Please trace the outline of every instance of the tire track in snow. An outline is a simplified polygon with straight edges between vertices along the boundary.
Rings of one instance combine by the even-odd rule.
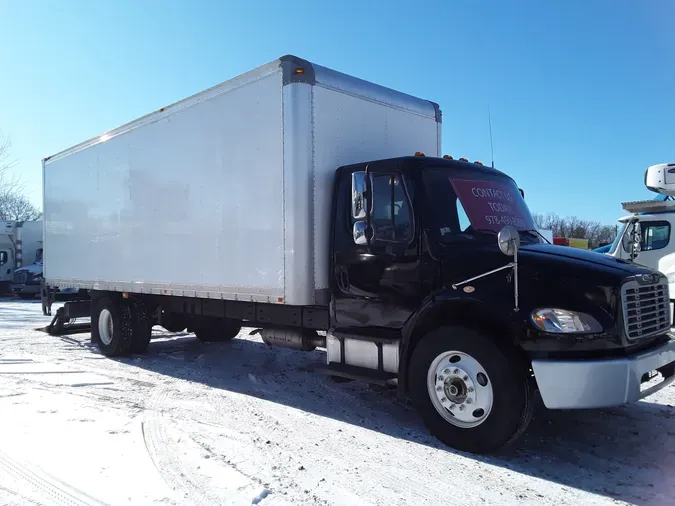
[[[33,504],[37,506],[42,506],[40,503],[17,492],[4,486],[0,485],[0,491],[14,498],[20,499],[28,504]],[[16,502],[10,502],[1,504],[6,504],[10,505],[15,506]],[[5,495],[5,500],[7,497]]]
[[[215,503],[205,492],[206,488],[190,477],[197,475],[194,471],[186,467],[182,462],[175,449],[174,443],[169,438],[165,430],[165,424],[161,410],[166,405],[168,397],[168,389],[159,386],[150,396],[142,424],[142,430],[146,448],[159,474],[169,487],[182,495],[182,499],[188,499],[196,505],[206,505]]]
[[[269,489],[255,476],[243,472],[232,459],[246,454],[251,451],[250,441],[218,423],[211,423],[211,417],[205,413],[195,414],[183,411],[176,403],[185,400],[180,391],[165,387],[157,387],[148,402],[143,423],[143,435],[148,453],[160,475],[169,487],[193,503],[201,505],[226,504],[256,504],[281,506],[289,504]],[[221,454],[222,437],[216,441],[208,441],[191,433],[191,426],[211,426],[212,429],[227,432],[221,436],[228,440],[236,450],[234,455]],[[165,428],[172,422],[186,426],[180,432],[185,437],[172,438]],[[194,456],[199,454],[203,463],[199,465],[192,465],[177,451],[179,447]],[[162,414],[162,409],[172,409],[171,418]],[[207,466],[211,466],[211,481],[209,484],[209,473],[204,474]],[[219,491],[209,494],[208,490],[215,490],[214,485]],[[170,394],[176,394],[178,399],[172,399]]]
[[[13,459],[0,450],[0,470],[12,477],[19,483],[24,483],[37,492],[41,499],[47,499],[49,505],[68,506],[104,506],[105,504],[72,487],[65,484],[43,472],[29,468],[29,467]],[[5,489],[32,503],[43,504],[38,501],[24,495],[16,493],[13,490]]]

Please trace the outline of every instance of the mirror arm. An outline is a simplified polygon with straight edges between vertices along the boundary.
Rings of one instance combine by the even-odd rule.
[[[515,304],[514,311],[518,313],[519,309],[518,265],[517,251],[514,256],[514,261],[506,265],[462,281],[451,285],[454,290],[458,290],[458,287],[475,280],[480,279],[504,270],[509,269],[513,269],[514,281],[514,296]]]
[[[454,290],[458,290],[458,287],[475,280],[483,278],[501,271],[508,269],[515,268],[515,262],[511,262],[511,263],[484,273],[465,280],[451,285]]]

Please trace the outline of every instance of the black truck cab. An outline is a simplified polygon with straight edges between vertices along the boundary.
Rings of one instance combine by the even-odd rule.
[[[434,435],[456,447],[479,452],[500,447],[524,429],[531,414],[531,394],[538,389],[546,407],[565,409],[614,406],[640,399],[674,380],[675,344],[667,335],[671,325],[668,285],[664,275],[642,266],[594,253],[548,244],[537,230],[521,192],[513,180],[498,170],[468,161],[414,156],[365,163],[338,168],[334,191],[332,249],[331,328],[327,338],[328,360],[339,373],[366,367],[397,378],[400,391],[408,393]],[[658,371],[664,381],[645,391],[640,386]]]

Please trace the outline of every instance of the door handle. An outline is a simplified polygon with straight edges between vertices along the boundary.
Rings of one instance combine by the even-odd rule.
[[[344,292],[348,291],[350,286],[349,283],[349,277],[347,272],[344,268],[340,268],[337,278],[338,285],[340,289]]]

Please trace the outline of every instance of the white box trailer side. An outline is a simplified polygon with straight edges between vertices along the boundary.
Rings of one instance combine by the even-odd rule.
[[[327,304],[332,180],[337,166],[373,159],[409,155],[417,151],[440,155],[440,112],[437,105],[291,57],[284,57],[44,160],[45,278],[50,286],[303,305]]]

